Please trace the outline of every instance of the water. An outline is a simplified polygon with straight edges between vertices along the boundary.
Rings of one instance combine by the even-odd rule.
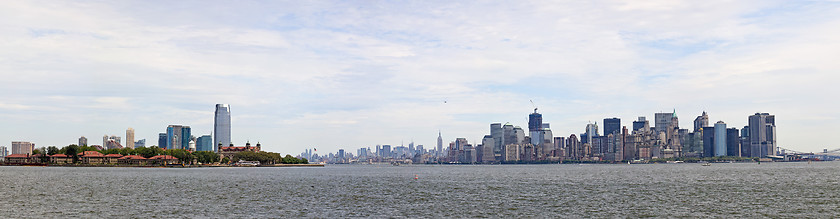
[[[717,164],[706,167],[696,164],[605,165],[521,165],[465,166],[410,165],[398,166],[354,165],[330,165],[320,168],[92,168],[48,167],[0,167],[0,217],[52,218],[57,217],[89,218],[94,217],[138,218],[161,217],[212,218],[255,217],[412,217],[434,218],[449,217],[635,217],[840,217],[840,161],[807,163]]]

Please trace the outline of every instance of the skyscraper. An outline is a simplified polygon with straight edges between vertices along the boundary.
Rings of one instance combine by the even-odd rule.
[[[775,155],[777,145],[776,144],[776,135],[775,116],[768,113],[756,113],[756,114],[749,116],[749,137],[752,157],[762,157],[770,155]]]
[[[231,144],[231,121],[229,105],[227,104],[216,104],[214,131],[215,139],[213,144],[214,146],[214,150],[218,152],[218,145],[221,144],[224,146]]]
[[[492,137],[494,141],[493,148],[492,148],[494,155],[499,155],[502,153],[503,139],[502,141],[504,132],[501,123],[494,123],[490,125],[490,132]]]
[[[727,131],[727,156],[741,156],[741,150],[740,143],[739,130],[736,128],[728,128]]]
[[[615,134],[621,133],[621,123],[619,118],[605,118],[603,122],[604,128],[604,135]]]
[[[437,153],[437,157],[441,157],[443,154],[443,143],[442,136],[440,130],[439,131],[439,135],[437,139],[437,147],[436,151]]]
[[[671,125],[675,113],[655,113],[655,130],[657,133],[661,132],[666,131],[673,128]]]
[[[135,131],[133,128],[129,127],[126,131],[126,147],[134,149],[133,148],[135,147],[134,143],[135,145],[134,137],[135,139]]]
[[[641,116],[636,119],[638,120],[633,122],[633,130],[634,132],[639,130],[648,131],[649,131],[650,128],[649,123],[644,116]]]
[[[585,129],[586,139],[585,139],[580,140],[583,142],[588,143],[591,145],[593,141],[592,139],[598,136],[599,136],[598,131],[598,127],[597,122],[594,124],[590,123],[586,125],[586,131]]]
[[[88,144],[88,140],[85,136],[81,136],[79,139],[78,146],[87,146]]]
[[[704,112],[703,110],[702,115],[698,116],[694,121],[694,132],[696,132],[701,131],[703,127],[708,127],[709,125],[709,117],[705,111]]]
[[[158,147],[161,148],[165,149],[169,147],[168,140],[167,142],[168,137],[167,133],[159,133],[159,136]]]
[[[715,127],[703,127],[702,131],[703,149],[703,157],[711,157],[715,156],[714,150],[715,142]]]
[[[213,145],[212,135],[203,135],[197,139],[196,144],[197,151],[213,151],[214,148]]]
[[[718,121],[714,127],[714,156],[727,156],[727,131],[726,124],[722,121]]]
[[[167,149],[188,149],[191,135],[191,129],[189,126],[177,125],[169,125],[167,128]]]

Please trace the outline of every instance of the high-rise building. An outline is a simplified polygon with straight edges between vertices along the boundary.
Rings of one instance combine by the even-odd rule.
[[[714,127],[714,156],[727,156],[727,131],[726,124],[722,121],[718,121]]]
[[[0,157],[4,157],[10,154],[9,153],[9,152],[7,147],[5,146],[0,146]]]
[[[709,125],[709,117],[705,111],[703,111],[702,115],[698,116],[694,121],[694,132],[696,132],[701,131],[703,127],[708,127]]]
[[[133,148],[135,147],[134,142],[135,135],[135,131],[133,128],[129,127],[126,131],[126,147],[134,149]]]
[[[529,127],[529,132],[539,131],[541,129],[542,123],[542,115],[539,113],[537,113],[537,109],[534,109],[534,113],[530,114],[529,115],[529,124],[528,129]]]
[[[482,140],[482,144],[480,154],[481,152],[481,161],[479,162],[491,162],[495,161],[495,154],[494,150],[495,146],[495,140],[493,136],[491,135],[485,135],[483,139]]]
[[[633,131],[635,132],[641,130],[645,131],[649,131],[650,130],[649,121],[646,120],[646,117],[642,116],[638,117],[638,120],[633,122]]]
[[[620,134],[621,132],[621,122],[619,118],[605,118],[603,122],[604,128],[604,135],[615,134]]]
[[[145,147],[146,145],[146,139],[141,139],[137,141],[136,141],[134,146],[135,148],[140,147]]]
[[[490,132],[492,137],[494,141],[493,148],[492,148],[494,155],[500,155],[502,152],[503,141],[503,137],[504,131],[501,123],[494,123],[490,125]]]
[[[715,140],[714,142],[715,136],[715,127],[703,127],[702,131],[703,135],[702,134],[703,144],[703,157],[712,157],[716,154],[714,152]]]
[[[598,133],[598,127],[597,122],[594,124],[590,123],[586,125],[586,129],[585,131],[586,137],[585,142],[582,138],[581,142],[589,143],[591,145],[593,141],[593,138],[600,136]]]
[[[231,138],[231,123],[230,108],[228,104],[216,104],[214,130],[213,134],[215,135],[214,146],[214,150],[217,151],[219,150],[218,145],[220,144],[226,146],[232,143]]]
[[[764,157],[770,155],[776,155],[776,135],[775,116],[768,113],[756,113],[756,114],[749,116],[749,137],[752,157]]]
[[[169,125],[167,128],[167,149],[188,149],[191,135],[191,129],[189,126],[177,125]]]
[[[736,128],[728,128],[727,131],[727,156],[741,156],[741,148],[740,143],[739,130]]]
[[[121,145],[121,137],[112,135],[113,136],[104,135],[103,138],[103,142],[102,147],[106,148],[107,149],[120,148],[124,147]]]
[[[158,147],[164,149],[169,148],[169,142],[167,141],[168,137],[167,133],[159,133],[159,136]]]
[[[740,131],[740,135],[741,155],[743,157],[753,157],[751,154],[751,150],[749,134],[749,126],[744,126]]]
[[[437,157],[439,157],[443,156],[443,143],[442,136],[440,130],[439,131],[439,135],[437,139],[437,150],[436,148]]]
[[[198,138],[196,142],[196,150],[199,151],[213,151],[214,147],[213,141],[211,135],[203,135]]]
[[[87,146],[88,144],[88,140],[85,136],[81,136],[78,141],[78,146]]]
[[[30,142],[17,141],[13,141],[12,144],[12,154],[31,154],[34,148],[35,148],[35,144]]]

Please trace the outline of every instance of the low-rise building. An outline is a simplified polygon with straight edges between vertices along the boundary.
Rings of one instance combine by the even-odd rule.
[[[178,159],[170,155],[157,155],[146,160],[147,164],[152,165],[162,165],[177,164],[179,163]]]
[[[118,159],[124,156],[120,154],[107,154],[109,155],[105,155],[104,158],[103,162],[109,164],[114,164],[118,163]]]
[[[117,162],[121,164],[141,165],[145,165],[147,160],[147,159],[141,156],[137,155],[126,155],[128,156],[124,156],[117,159]]]
[[[64,154],[57,154],[50,156],[50,162],[52,163],[63,164],[72,163],[73,161],[72,157],[68,156]]]
[[[103,164],[105,160],[105,155],[99,152],[95,151],[85,151],[77,155],[82,159],[82,163],[89,164]]]
[[[220,147],[219,149],[220,159],[224,159],[226,157],[231,160],[233,160],[233,156],[237,153],[247,151],[254,152],[258,152],[262,149],[260,143],[257,143],[255,147],[252,147],[250,143],[248,141],[244,147],[240,147],[234,146],[231,143],[231,146],[227,147]]]
[[[4,158],[6,164],[7,163],[29,163],[29,155],[27,154],[13,154],[9,155]]]

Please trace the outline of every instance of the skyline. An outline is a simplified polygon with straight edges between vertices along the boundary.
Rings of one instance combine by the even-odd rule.
[[[532,99],[557,136],[583,133],[587,122],[617,117],[627,126],[640,115],[653,119],[653,113],[676,110],[683,128],[689,128],[694,117],[708,111],[711,125],[720,120],[735,128],[747,125],[746,116],[762,111],[778,115],[779,146],[808,152],[837,148],[813,136],[828,135],[838,121],[837,102],[831,100],[840,81],[839,44],[840,2],[786,2],[782,1],[581,3],[511,2],[452,3],[448,2],[255,2],[231,5],[220,2],[2,2],[0,19],[0,76],[4,85],[0,89],[0,145],[10,147],[11,141],[28,141],[40,146],[72,144],[85,135],[94,145],[100,135],[120,135],[133,126],[136,140],[146,139],[148,146],[156,144],[156,136],[172,124],[190,125],[196,138],[213,132],[214,104],[231,104],[231,139],[235,145],[260,141],[266,150],[294,154],[311,147],[327,152],[411,141],[432,148],[441,129],[445,143],[462,136],[475,143],[486,134],[488,124],[498,122],[526,127]]]

